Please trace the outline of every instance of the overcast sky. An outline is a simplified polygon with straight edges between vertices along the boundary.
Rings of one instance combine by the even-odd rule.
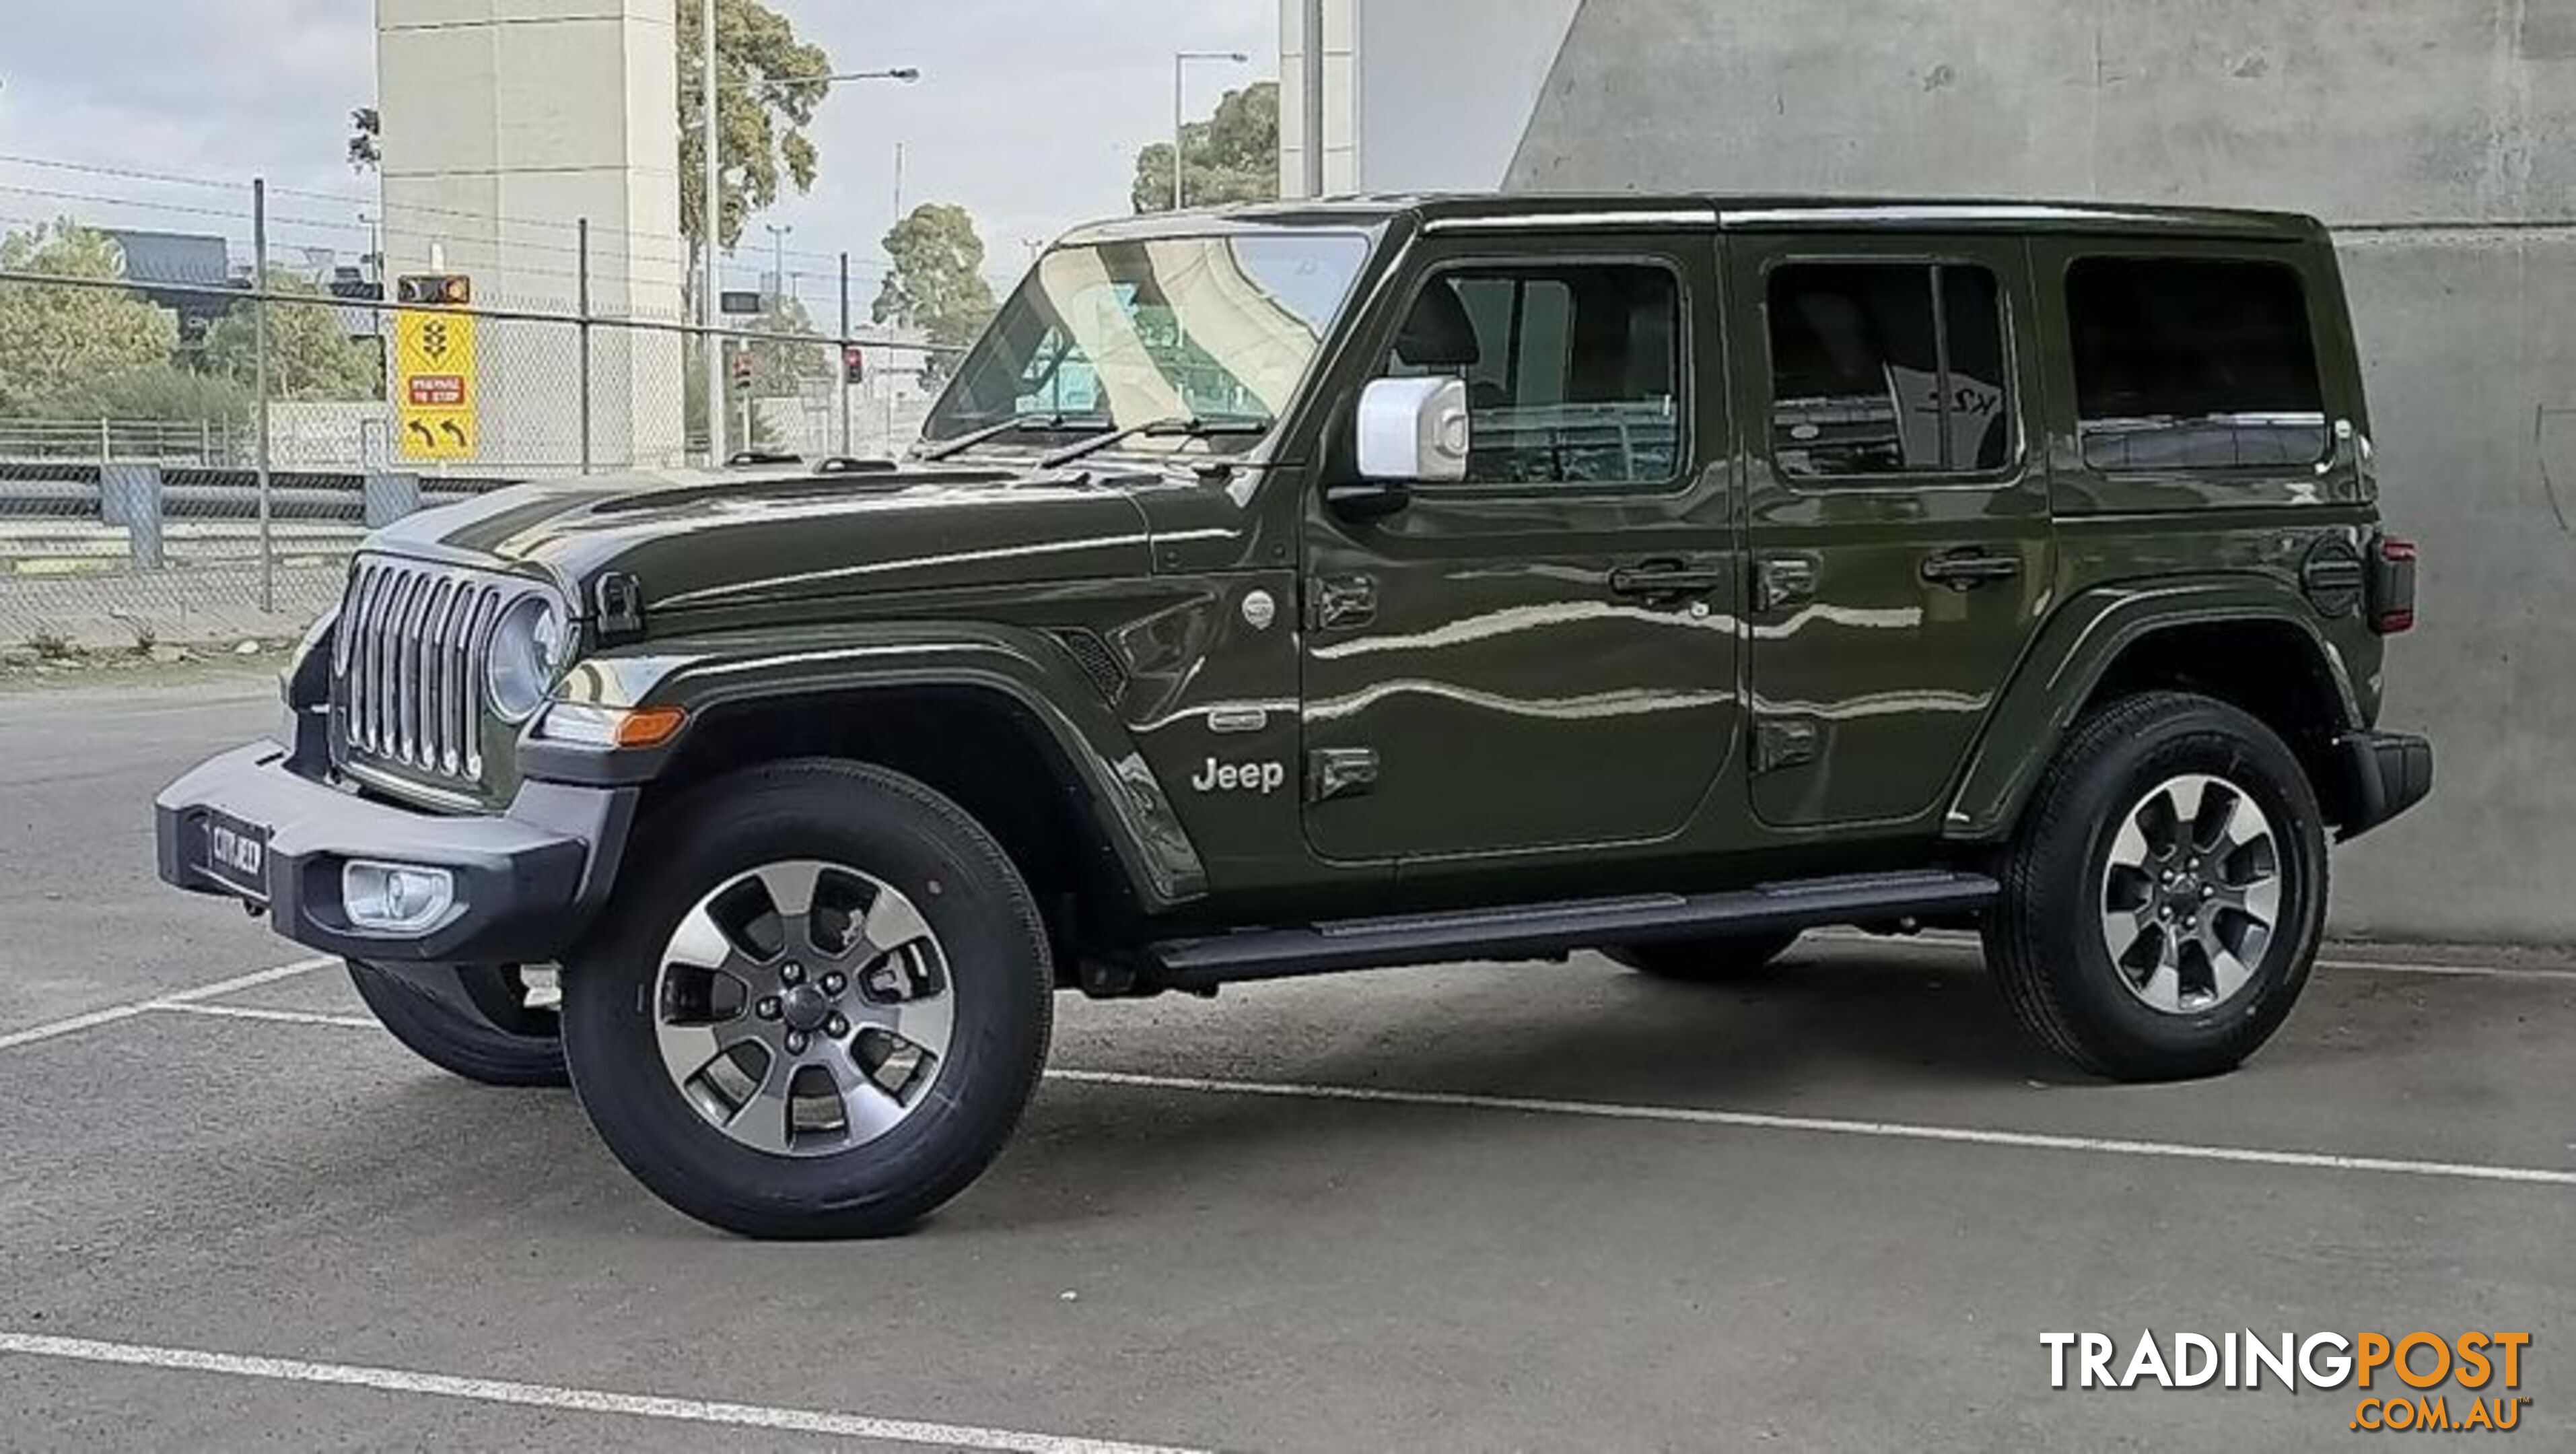
[[[1190,110],[1204,114],[1224,88],[1277,74],[1278,0],[768,0],[846,71],[916,65],[925,78],[911,87],[875,82],[838,87],[813,128],[823,164],[815,193],[778,209],[799,252],[872,257],[894,214],[894,144],[905,144],[905,199],[961,201],[976,215],[999,276],[1014,275],[1025,260],[1024,239],[1050,236],[1082,218],[1126,211],[1135,150],[1170,130],[1171,51],[1180,48],[1247,51],[1252,64],[1193,66]],[[0,44],[0,156],[50,159],[241,183],[257,173],[279,186],[331,195],[283,199],[276,210],[307,221],[279,229],[283,241],[360,247],[364,235],[354,217],[372,186],[341,161],[349,110],[375,97],[374,6],[362,0],[10,0],[21,13]],[[0,224],[13,226],[72,210],[104,223],[229,230],[220,213],[241,208],[238,193],[67,173],[0,160]],[[152,207],[113,209],[58,194],[122,198]],[[747,236],[765,249],[757,221]]]

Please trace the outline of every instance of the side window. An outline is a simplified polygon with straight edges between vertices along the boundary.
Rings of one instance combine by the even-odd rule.
[[[1784,477],[1811,480],[1917,474],[1970,474],[1997,471],[2011,463],[2015,444],[2006,339],[1998,282],[1988,269],[1966,265],[1817,263],[1784,265],[1770,274],[1767,311],[1772,367],[1773,458]]]
[[[1399,333],[1386,371],[1393,376],[1451,375],[1468,383],[1472,439],[1467,484],[1662,485],[1678,479],[1685,456],[1682,422],[1680,291],[1673,273],[1648,264],[1565,264],[1461,269],[1439,273],[1428,281]]]
[[[2078,260],[2068,273],[2067,295],[2081,437],[2086,465],[2104,471],[2196,469],[2312,465],[2328,453],[2328,429],[2305,297],[2297,273],[2285,265],[2252,261],[2097,257]]]

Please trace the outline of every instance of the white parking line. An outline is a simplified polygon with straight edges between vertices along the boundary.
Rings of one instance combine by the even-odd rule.
[[[281,1010],[257,1007],[162,1000],[142,1007],[150,1011],[175,1012],[202,1016],[294,1024],[339,1027],[373,1030],[379,1028],[379,1022],[370,1017]]]
[[[2576,968],[2390,961],[2321,956],[2314,967],[2337,973],[2355,972],[2446,977],[2497,978],[2576,982]],[[1850,948],[1860,947],[1975,957],[1982,956],[1982,947],[1975,937],[1934,931],[1920,936],[1882,936],[1847,930],[1820,930],[1810,935],[1816,942]]]
[[[161,1010],[205,1010],[202,1002],[341,963],[335,958],[316,958],[287,964],[150,1000],[115,1006],[0,1035],[0,1052]],[[2464,964],[2457,965],[2320,958],[2318,968],[2336,972],[2358,972],[2443,977],[2499,978],[2576,982],[2576,969]],[[1817,941],[1845,946],[1861,946],[1966,956],[1982,952],[1974,938],[1941,935],[1907,938],[1828,930],[1815,934]],[[323,1016],[312,1023],[366,1026],[373,1022],[357,1018]],[[292,1012],[242,1014],[238,1018],[292,1018]]]
[[[56,1336],[0,1331],[0,1353],[315,1385],[331,1385],[516,1406],[930,1446],[1028,1454],[1192,1454],[1172,1447],[809,1410],[631,1394],[500,1380]]]
[[[2455,965],[2339,959],[2319,959],[2315,967],[2334,973],[2369,973],[2445,977],[2523,979],[2576,984],[2576,969],[2479,965]]]
[[[2576,1187],[2576,1170],[2347,1155],[2337,1153],[2138,1140],[1979,1128],[1680,1107],[1283,1082],[1265,1082],[1058,1068],[1045,1071],[1046,1078],[1064,1082],[1228,1095],[1410,1105],[1856,1136],[2030,1149],[2536,1185]],[[148,1001],[102,1010],[0,1038],[0,1050],[155,1011],[358,1030],[377,1028],[370,1017],[211,1004],[208,1000],[340,963],[332,958],[289,964]],[[2409,972],[2576,978],[2568,973],[2487,966],[2367,966],[2355,963],[2352,968],[2395,968]],[[1967,950],[1974,945],[1915,940],[1915,948]],[[1852,942],[1882,942],[1853,935]]]
[[[2128,1156],[2576,1187],[2576,1170],[2339,1155],[2331,1153],[2162,1142],[1926,1124],[1842,1119],[1682,1107],[1294,1083],[1260,1082],[1071,1069],[1049,1069],[1047,1078],[1072,1083],[1213,1094],[1507,1111],[1534,1114],[1828,1134]]]
[[[1855,1136],[2027,1149],[2537,1185],[2576,1187],[2576,1170],[2347,1155],[2327,1152],[2151,1141],[1973,1127],[1821,1117],[1659,1105],[1585,1101],[1289,1082],[1267,1082],[1050,1067],[1044,1077],[1065,1083],[1223,1095],[1371,1103]],[[369,1018],[167,1002],[148,1009],[307,1025],[375,1029]]]
[[[336,958],[313,958],[258,971],[144,1001],[115,1006],[0,1035],[0,1052],[128,1019],[161,1008],[184,1007],[340,964]]]

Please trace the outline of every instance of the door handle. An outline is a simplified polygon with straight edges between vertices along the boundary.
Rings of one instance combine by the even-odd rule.
[[[1722,571],[1692,568],[1679,561],[1657,561],[1611,570],[1608,579],[1609,588],[1616,594],[1650,598],[1673,598],[1714,592],[1724,584],[1726,577]]]
[[[1990,584],[2012,580],[2020,575],[2022,567],[2018,556],[1997,555],[1973,548],[1934,556],[1926,559],[1921,568],[1921,577],[1928,584],[1945,586],[1955,591],[1965,592]]]

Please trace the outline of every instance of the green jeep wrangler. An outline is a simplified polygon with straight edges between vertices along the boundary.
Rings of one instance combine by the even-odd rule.
[[[2277,1029],[2306,979],[2327,909],[2327,842],[2379,826],[2429,791],[2429,744],[2377,731],[2384,636],[2412,624],[2414,548],[2380,531],[2369,420],[2333,248],[2309,218],[2160,208],[1627,197],[1367,199],[1128,220],[1081,229],[1050,250],[955,371],[911,459],[539,482],[412,518],[374,537],[287,678],[289,735],[211,760],[158,799],[159,872],[177,887],[243,899],[296,942],[342,957],[385,1026],[429,1061],[486,1083],[570,1082],[622,1163],[679,1210],[753,1236],[835,1236],[898,1230],[968,1186],[1004,1145],[1042,1073],[1056,991],[1111,997],[1450,959],[1554,959],[1593,948],[1648,974],[1706,981],[1749,972],[1812,927],[1976,926],[2013,1013],[2078,1067],[2129,1080],[2224,1072]]]

